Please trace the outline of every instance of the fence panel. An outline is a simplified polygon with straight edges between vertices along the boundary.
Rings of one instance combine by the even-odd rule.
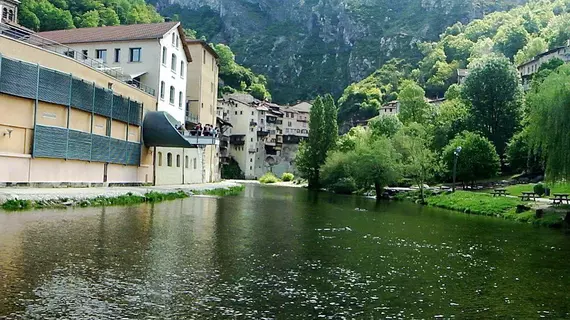
[[[71,103],[72,107],[89,112],[93,112],[93,85],[94,84],[73,78],[72,82]]]
[[[67,129],[55,127],[36,125],[35,128],[35,138],[33,152],[33,157],[58,158],[66,158],[67,142]]]
[[[129,165],[134,165],[139,166],[140,164],[141,150],[141,144],[139,143],[127,142],[127,153],[126,164]]]
[[[142,106],[140,103],[131,100],[129,103],[129,123],[139,126],[140,126],[141,122],[141,112]]]
[[[70,99],[70,95],[71,75],[44,68],[40,68],[39,77],[38,100],[66,106],[69,105]]]
[[[5,58],[1,58],[0,75],[0,92],[16,96],[34,99],[36,98],[37,88],[38,66],[28,63],[20,61],[16,61]]]
[[[114,163],[121,164],[125,164],[126,162],[126,141],[117,139],[111,138],[110,149],[109,162]]]
[[[102,162],[109,162],[109,156],[110,138],[106,136],[92,135],[92,144],[91,157],[91,161]]]
[[[101,88],[95,88],[95,99],[94,112],[97,114],[102,115],[107,117],[111,117],[112,105],[112,100],[113,96],[112,92]]]
[[[82,160],[89,161],[91,156],[91,134],[85,132],[70,130],[69,133],[68,151],[67,158],[69,159]]]
[[[113,100],[113,108],[112,115],[113,119],[115,119],[126,122],[128,121],[129,106],[128,99],[118,95],[114,95]]]

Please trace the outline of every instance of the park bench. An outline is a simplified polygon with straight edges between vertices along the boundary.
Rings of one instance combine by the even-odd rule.
[[[521,201],[531,201],[531,199],[536,202],[537,194],[533,192],[522,192],[522,193],[521,197],[520,195]]]
[[[493,195],[493,197],[497,196],[501,197],[499,196],[505,196],[507,195],[506,191],[508,190],[504,189],[494,189],[491,194]]]
[[[554,206],[555,205],[559,205],[564,203],[565,202],[567,203],[565,204],[570,204],[569,199],[569,194],[564,194],[557,193],[553,194],[554,197],[552,198]]]

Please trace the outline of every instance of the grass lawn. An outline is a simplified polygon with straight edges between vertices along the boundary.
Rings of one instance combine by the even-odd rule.
[[[530,183],[528,184],[521,184],[513,185],[505,187],[509,195],[520,196],[524,192],[532,192],[535,184]],[[555,193],[566,193],[570,194],[570,183],[557,183],[555,184],[547,184],[545,185],[551,188],[551,195]],[[491,192],[493,190],[487,190],[487,192]]]
[[[444,208],[471,214],[501,217],[505,219],[554,227],[558,227],[563,225],[563,218],[561,214],[553,212],[545,214],[542,218],[536,218],[535,214],[535,210],[528,210],[521,213],[516,212],[517,206],[524,203],[515,198],[499,197],[494,197],[487,193],[463,191],[457,191],[454,193],[449,193],[432,196],[426,199],[428,205]]]

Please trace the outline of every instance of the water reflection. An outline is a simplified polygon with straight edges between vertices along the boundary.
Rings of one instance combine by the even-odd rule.
[[[566,271],[570,265],[567,236],[555,231],[483,217],[470,216],[404,203],[378,203],[363,198],[310,193],[304,190],[253,186],[247,188],[242,196],[221,198],[202,197],[135,207],[92,208],[0,214],[0,319],[35,319],[66,318],[81,319],[154,318],[158,319],[265,318],[473,318],[568,318],[569,314]]]

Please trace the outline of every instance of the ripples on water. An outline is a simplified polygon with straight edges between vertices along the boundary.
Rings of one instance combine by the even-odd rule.
[[[490,218],[469,216],[402,203],[379,204],[360,198],[309,194],[304,190],[249,186],[243,196],[223,198],[194,198],[148,206],[80,209],[0,214],[0,318],[13,319],[205,319],[218,318],[241,319],[395,319],[568,318],[570,309],[568,289],[570,282],[565,275],[570,263],[567,236],[559,232]]]

